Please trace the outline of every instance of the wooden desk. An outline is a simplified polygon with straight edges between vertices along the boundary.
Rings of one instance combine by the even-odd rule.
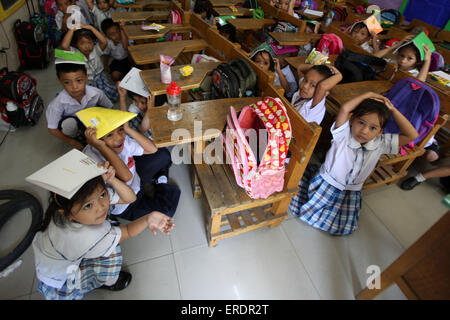
[[[240,98],[222,99],[207,101],[200,101],[181,104],[181,108],[183,115],[181,120],[175,122],[167,119],[168,106],[150,108],[147,112],[150,119],[152,134],[155,144],[158,148],[213,139],[218,137],[225,127],[231,105],[238,112],[245,106],[249,105],[262,99],[261,97],[250,97],[248,98]],[[182,139],[176,140],[172,140],[172,133],[179,128],[189,132],[189,136],[179,137]],[[200,130],[194,130],[194,121],[201,121],[202,132],[196,132]]]
[[[239,4],[242,4],[246,1],[242,0],[209,0],[209,1],[213,7],[227,7]]]
[[[311,40],[316,40],[320,39],[321,35],[320,34],[308,33],[286,32],[269,32],[269,35],[280,45],[290,45],[297,46],[304,45],[308,44]]]
[[[191,30],[192,26],[188,24],[160,24],[166,27],[158,32],[154,31],[146,30],[142,30],[140,25],[125,25],[124,30],[130,41],[131,40],[136,40],[155,39],[163,37],[168,33],[177,32],[186,32]]]
[[[305,56],[297,56],[295,57],[289,57],[285,58],[286,62],[296,70],[300,64],[304,64],[307,57]],[[330,55],[328,59],[329,62],[330,60],[333,64],[335,62],[338,56],[339,55]]]
[[[170,1],[150,0],[137,0],[133,3],[127,4],[121,4],[117,3],[117,7],[131,8],[137,11],[142,11],[143,8],[150,7],[154,9],[166,8],[165,9],[169,8],[171,2]]]
[[[213,7],[213,12],[217,14],[215,15],[222,16],[226,16],[233,15],[238,17],[245,16],[252,16],[252,12],[249,9],[245,8],[236,8],[237,10],[237,12],[233,12],[230,7]]]
[[[245,18],[242,18],[238,19],[230,19],[227,21],[237,29],[235,30],[248,31],[254,31],[262,29],[264,27],[270,26],[275,24],[276,22],[275,20],[271,19],[261,19]]]
[[[326,14],[323,10],[315,10],[318,11],[322,11],[324,15],[320,16],[309,14],[304,12],[304,10],[297,10],[296,13],[300,15],[306,19],[309,20],[318,20],[323,18]]]
[[[124,20],[125,22],[129,22],[152,21],[161,21],[168,20],[169,11],[141,11],[139,12],[112,12],[111,16],[114,22],[120,22],[120,20]]]
[[[206,63],[202,63],[191,65],[194,69],[193,73],[188,77],[184,77],[180,74],[179,70],[186,65],[179,65],[171,67],[172,81],[175,81],[182,91],[186,91],[192,89],[200,87],[201,84],[205,77],[222,62],[208,62]],[[152,95],[158,95],[165,94],[168,84],[161,83],[161,73],[160,69],[151,69],[149,70],[144,70],[140,72],[141,77]]]
[[[134,61],[138,65],[142,65],[154,63],[160,61],[160,54],[167,55],[172,57],[176,59],[181,52],[190,52],[202,50],[208,47],[208,43],[202,39],[196,39],[194,40],[184,40],[167,42],[155,43],[144,44],[132,46],[129,47],[129,52]]]

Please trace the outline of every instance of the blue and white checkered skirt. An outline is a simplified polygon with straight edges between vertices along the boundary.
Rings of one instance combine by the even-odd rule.
[[[69,278],[60,290],[58,289],[47,285],[40,280],[38,284],[38,290],[44,295],[47,300],[79,300],[83,298],[85,294],[104,285],[112,285],[117,281],[122,265],[122,258],[120,245],[116,247],[110,256],[90,259],[83,259],[79,265],[79,269],[81,276],[80,280],[71,284]]]
[[[118,90],[116,85],[109,82],[108,78],[107,77],[104,72],[101,72],[94,77],[94,80],[89,82],[88,84],[96,87],[105,93],[105,94],[113,103],[117,101],[119,98]]]
[[[357,227],[361,205],[361,191],[344,190],[342,191],[325,181],[318,171],[317,167],[311,170],[307,169],[299,185],[300,190],[298,194],[294,196],[290,204],[289,209],[293,214],[303,221],[314,227],[322,230],[334,235],[344,235],[352,233]]]

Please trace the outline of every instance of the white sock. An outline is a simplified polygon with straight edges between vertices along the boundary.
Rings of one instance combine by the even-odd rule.
[[[420,173],[416,175],[415,178],[418,182],[424,182],[426,180],[421,173]]]
[[[157,181],[156,183],[158,184],[163,183],[168,183],[168,181],[167,177],[163,175],[164,176],[160,176]]]

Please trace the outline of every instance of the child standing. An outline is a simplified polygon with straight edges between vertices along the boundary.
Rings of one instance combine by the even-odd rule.
[[[389,99],[376,93],[369,92],[350,100],[342,105],[331,129],[333,137],[332,144],[320,169],[307,170],[299,185],[300,191],[292,200],[289,209],[298,218],[314,227],[335,235],[343,235],[352,233],[357,227],[361,205],[361,192],[364,182],[371,173],[382,154],[396,154],[399,150],[399,146],[407,144],[417,138],[418,134],[411,124],[391,103]],[[392,114],[402,134],[382,134],[384,126]]]
[[[51,101],[46,110],[46,116],[48,124],[48,131],[53,135],[76,149],[81,150],[84,148],[84,126],[78,119],[75,114],[79,111],[86,108],[97,106],[101,106],[107,108],[112,108],[113,105],[103,92],[96,88],[87,85],[88,78],[85,65],[73,63],[60,63],[56,65],[56,69],[58,80],[65,89],[59,93],[56,98]]]
[[[42,227],[33,240],[33,244],[38,282],[38,290],[48,299],[68,300],[77,299],[82,299],[85,294],[97,288],[117,291],[125,289],[131,281],[132,275],[125,271],[121,271],[122,261],[121,249],[119,244],[128,239],[137,236],[148,227],[156,235],[156,229],[167,235],[174,226],[172,219],[161,213],[154,211],[131,223],[124,226],[116,227],[112,226],[106,218],[110,204],[119,203],[132,203],[136,198],[131,188],[115,177],[114,168],[105,162],[106,173],[86,182],[70,200],[54,193],[51,194],[49,206],[45,214],[45,219]],[[105,182],[113,187],[106,187]]]
[[[108,43],[103,53],[104,65],[105,70],[109,70],[113,81],[120,81],[130,70],[132,66],[129,59],[128,46],[128,37],[124,30],[125,23],[122,19],[118,24],[112,21],[111,17],[102,21],[101,26],[102,31],[106,35]],[[114,59],[109,66],[108,66],[110,56]]]
[[[70,29],[65,35],[61,44],[62,50],[68,50],[82,53],[85,57],[87,61],[86,66],[88,78],[88,84],[92,85],[102,90],[113,103],[118,100],[118,94],[116,86],[111,84],[104,73],[104,69],[101,57],[108,44],[106,39],[98,30],[91,26],[82,24],[81,29],[75,30],[75,28]],[[94,43],[98,40],[100,40],[98,44]]]
[[[112,211],[112,215],[117,215],[127,220],[133,221],[153,211],[160,211],[172,217],[175,213],[179,201],[180,191],[177,187],[167,184],[168,180],[168,169],[171,164],[170,153],[164,149],[158,150],[152,141],[140,133],[130,128],[127,122],[124,125],[113,129],[103,137],[99,139],[96,138],[96,128],[87,128],[85,134],[89,145],[82,151],[97,162],[109,161],[114,167],[117,173],[118,178],[127,183],[137,195],[137,200],[129,205],[116,205]],[[155,193],[153,197],[144,192],[143,188],[145,184],[149,184],[154,187]],[[137,171],[138,167],[138,162],[141,170]]]
[[[299,80],[299,90],[293,95],[291,103],[294,107],[303,117],[308,122],[315,122],[320,125],[325,115],[326,110],[325,103],[326,97],[331,89],[342,80],[342,75],[336,67],[321,65],[314,66],[309,64],[301,64],[298,68]]]

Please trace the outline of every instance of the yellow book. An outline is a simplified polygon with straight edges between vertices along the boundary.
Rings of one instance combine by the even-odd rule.
[[[119,127],[138,115],[135,113],[113,109],[98,107],[94,107],[90,108],[84,109],[76,113],[78,117],[86,127],[97,127],[97,133],[96,138],[99,139],[110,132]]]

